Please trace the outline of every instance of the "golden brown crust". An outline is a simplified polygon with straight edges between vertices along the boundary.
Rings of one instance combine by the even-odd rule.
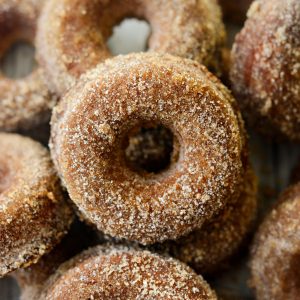
[[[224,209],[211,220],[205,223],[200,230],[195,230],[187,236],[169,244],[169,253],[173,256],[189,265],[198,272],[202,274],[207,273],[212,273],[219,270],[238,249],[241,244],[244,240],[247,233],[248,233],[255,218],[257,206],[257,200],[256,196],[257,190],[257,185],[255,176],[250,166],[244,176],[244,181],[242,184],[242,190],[238,200],[228,204]]]
[[[233,91],[241,106],[243,112],[250,124],[256,127],[261,131],[270,135],[280,135],[293,140],[300,140],[300,51],[300,4],[298,0],[257,0],[252,5],[248,14],[248,19],[243,29],[236,38],[232,53],[232,65],[231,78]]]
[[[56,274],[49,279],[47,285],[40,298],[46,300],[67,299],[121,299],[119,300],[138,299],[189,300],[213,300],[217,299],[215,294],[203,279],[182,263],[173,259],[148,252],[124,247],[110,247],[106,248],[98,246],[90,249],[60,267]]]
[[[267,300],[271,299],[276,300],[289,299],[294,300],[298,299],[300,294],[300,275],[299,271],[300,257],[300,219],[299,215],[300,207],[300,183],[287,189],[281,196],[277,205],[263,223],[257,233],[252,251],[251,269],[252,273],[252,284],[255,289],[258,300]]]
[[[44,73],[39,67],[29,75],[22,79],[9,79],[0,73],[0,130],[5,131],[13,131],[21,129],[28,129],[45,122],[50,119],[50,112],[56,101],[56,97],[50,93],[45,82]],[[34,43],[37,20],[44,2],[39,0],[0,0],[0,34],[1,38],[0,49],[0,57],[6,52],[13,43],[22,40],[28,41]]]
[[[47,5],[40,20],[38,39],[38,55],[40,63],[45,67],[52,90],[61,94],[73,85],[78,77],[107,58],[111,55],[106,45],[106,41],[112,32],[112,27],[124,18],[131,16],[148,20],[152,28],[152,33],[149,40],[149,51],[168,53],[186,58],[190,58],[202,63],[218,73],[222,67],[222,49],[224,45],[225,37],[224,27],[221,18],[221,12],[216,0],[181,0],[177,1],[163,0],[154,1],[150,0],[90,0],[50,0]]]
[[[85,217],[96,224],[99,229],[112,236],[125,238],[147,244],[177,238],[200,226],[227,203],[235,194],[241,180],[240,176],[243,171],[245,139],[242,125],[232,106],[233,100],[229,92],[206,68],[191,60],[184,60],[168,55],[150,53],[122,56],[108,60],[86,76],[64,97],[54,112],[52,120],[52,135],[51,152],[59,173],[73,200]],[[165,171],[156,175],[142,176],[126,166],[122,142],[130,129],[141,126],[144,122],[159,123],[171,130],[181,144],[178,162],[173,164]]]
[[[0,147],[1,151],[0,156],[0,277],[17,268],[27,266],[35,262],[45,253],[51,250],[61,239],[65,234],[68,229],[73,217],[72,211],[64,201],[59,181],[56,175],[47,150],[37,143],[27,138],[16,135],[0,133]]]

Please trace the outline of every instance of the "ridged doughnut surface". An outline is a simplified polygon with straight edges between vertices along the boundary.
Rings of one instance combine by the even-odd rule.
[[[44,73],[38,66],[33,72],[24,78],[20,79],[11,79],[0,73],[0,131],[12,131],[22,129],[28,129],[45,122],[50,119],[50,112],[56,101],[56,97],[50,93],[45,82]],[[0,45],[0,59],[8,49],[15,43],[19,41],[26,41],[34,44],[37,20],[44,2],[39,0],[0,0],[0,34],[1,38]]]
[[[296,0],[257,0],[252,5],[248,13],[248,19],[243,29],[236,38],[232,53],[232,60],[233,64],[231,74],[232,88],[237,99],[241,105],[242,111],[250,123],[261,131],[270,135],[279,135],[294,140],[300,140],[300,17],[300,2]]]
[[[135,250],[128,248],[103,248],[98,246],[87,251],[61,266],[54,276],[50,278],[45,289],[40,298],[47,300],[70,299],[74,300],[79,299],[109,299],[132,300],[136,299],[187,300],[213,300],[217,299],[214,293],[206,282],[189,268],[183,264],[173,259],[157,255],[147,251]]]
[[[72,199],[86,218],[97,225],[98,229],[115,237],[124,238],[146,244],[177,238],[200,226],[214,214],[219,211],[236,192],[239,187],[240,177],[243,167],[244,134],[239,117],[231,105],[235,105],[228,91],[206,68],[191,60],[185,60],[168,55],[150,54],[135,54],[114,58],[99,66],[79,82],[62,100],[55,110],[52,121],[52,135],[51,152],[61,177]],[[180,144],[177,163],[172,163],[163,173],[143,175],[131,169],[124,158],[124,142],[132,130],[146,124],[160,124],[171,130]]]
[[[71,210],[64,200],[59,182],[59,180],[56,175],[47,150],[37,143],[27,138],[16,135],[0,133],[0,248],[0,277],[17,268],[27,266],[36,261],[45,253],[51,250],[61,239],[65,234],[73,218]]]
[[[241,188],[241,192],[238,200],[227,205],[218,215],[208,222],[199,230],[195,230],[187,236],[169,244],[169,253],[173,256],[189,265],[198,272],[202,274],[216,272],[220,270],[222,266],[226,264],[233,254],[235,254],[239,247],[245,239],[246,235],[250,230],[256,214],[257,204],[257,199],[256,195],[257,189],[256,179],[250,166],[244,176],[244,181]]]
[[[106,43],[112,32],[114,26],[127,17],[134,17],[147,20],[152,28],[148,50],[172,54],[181,57],[193,59],[204,64],[220,74],[223,47],[225,38],[224,27],[222,23],[220,8],[215,0],[179,0],[175,1],[169,0],[108,0],[50,0],[46,6],[39,24],[38,45],[38,51],[39,61],[46,69],[51,89],[60,94],[72,86],[79,76],[103,61],[111,55]]]
[[[277,205],[263,223],[258,232],[253,246],[251,266],[252,274],[252,284],[255,289],[256,295],[258,300],[283,300],[299,300],[300,290],[300,219],[299,215],[300,209],[300,183],[286,190],[281,196]]]

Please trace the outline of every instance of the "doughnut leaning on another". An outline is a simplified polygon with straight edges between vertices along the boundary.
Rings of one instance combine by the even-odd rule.
[[[46,5],[39,23],[39,29],[37,41],[38,45],[38,59],[41,64],[45,68],[51,90],[61,95],[73,85],[81,75],[111,56],[106,42],[112,33],[113,27],[121,21],[129,17],[134,17],[147,20],[152,28],[152,32],[149,38],[149,51],[168,53],[185,58],[193,59],[205,65],[217,73],[221,74],[223,51],[225,40],[225,31],[222,21],[220,8],[216,0],[180,0],[176,1],[168,0],[151,1],[147,0],[60,0],[50,0]]]
[[[62,238],[66,233],[73,219],[73,214],[72,210],[65,201],[61,189],[59,180],[55,173],[48,151],[38,143],[24,137],[12,134],[0,133],[0,147],[1,151],[0,156],[0,277],[18,268],[28,266],[36,261],[44,254],[50,251]]]
[[[215,294],[204,280],[188,267],[182,263],[171,258],[165,257],[146,251],[124,247],[103,247],[99,246],[86,251],[62,265],[52,277],[50,277],[39,299],[49,299],[54,300],[63,299],[67,300],[86,299],[118,299],[122,300],[133,299],[189,300],[213,300],[217,299]]]
[[[231,80],[233,92],[241,107],[242,112],[249,124],[266,134],[271,136],[282,137],[295,141],[300,141],[300,16],[300,2],[296,0],[257,0],[252,5],[248,13],[248,18],[242,31],[237,35],[232,52],[232,61]]]
[[[144,53],[117,57],[101,64],[87,75],[63,97],[53,114],[50,146],[53,160],[72,200],[76,203],[82,215],[97,226],[99,230],[118,238],[124,238],[144,244],[149,244],[179,237],[201,226],[238,194],[244,169],[246,141],[243,125],[235,103],[228,90],[203,66],[194,61],[174,57],[170,55]],[[125,158],[125,145],[130,133],[146,124],[158,124],[170,129],[179,144],[177,158],[167,169],[157,174],[141,174],[129,166]]]
[[[255,239],[252,251],[251,269],[252,277],[252,285],[254,289],[258,300],[267,300],[271,299],[276,300],[295,300],[299,299],[300,291],[300,222],[299,214],[300,210],[300,183],[292,186],[282,193],[275,207],[267,217],[260,227]]]
[[[39,66],[30,74],[24,78],[16,79],[11,79],[0,73],[0,131],[14,131],[22,129],[30,129],[46,122],[49,121],[51,110],[55,104],[57,99],[55,95],[50,93],[44,79],[44,72]],[[29,42],[35,44],[36,23],[45,1],[35,0],[0,0],[0,34],[1,38],[0,45],[0,57],[2,57],[9,48],[15,43],[21,41]]]

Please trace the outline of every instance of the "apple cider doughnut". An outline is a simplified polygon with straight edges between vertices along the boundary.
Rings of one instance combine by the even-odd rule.
[[[86,251],[62,265],[54,275],[50,277],[39,299],[48,300],[54,300],[63,299],[67,300],[92,299],[113,299],[126,300],[141,299],[174,300],[216,300],[217,298],[215,294],[201,276],[199,276],[191,269],[182,263],[171,258],[162,256],[146,251],[125,247],[105,247],[97,246]]]
[[[258,300],[266,300],[270,299],[277,300],[287,299],[294,300],[299,299],[300,291],[300,219],[299,215],[300,209],[300,184],[296,184],[283,192],[276,206],[267,217],[260,227],[255,239],[252,251],[251,272],[252,270],[252,285],[255,290],[256,294]]]
[[[47,3],[40,20],[38,36],[38,56],[40,63],[44,66],[49,82],[49,87],[60,95],[73,85],[80,75],[92,68],[112,55],[107,47],[106,42],[110,36],[114,26],[127,17],[133,17],[144,19],[150,23],[152,31],[148,41],[148,50],[157,52],[168,53],[181,57],[193,59],[205,65],[213,71],[220,73],[222,66],[222,51],[224,47],[225,33],[222,21],[220,8],[216,0],[181,0],[177,1],[165,0],[152,1],[146,0],[51,0]]]
[[[248,13],[248,18],[242,31],[237,35],[232,52],[232,62],[231,79],[233,92],[241,107],[242,112],[249,124],[268,135],[296,141],[300,141],[300,24],[300,0],[256,0],[252,5]]]
[[[14,131],[22,129],[29,129],[46,122],[50,120],[50,112],[56,102],[56,98],[54,94],[50,93],[45,82],[44,73],[40,67],[37,67],[32,73],[23,78],[15,79],[9,78],[0,72],[0,131]],[[0,59],[13,44],[20,41],[25,41],[35,45],[35,37],[38,17],[45,1],[37,0],[0,0]]]
[[[116,57],[101,64],[87,75],[63,97],[53,113],[50,145],[53,159],[72,200],[76,203],[82,215],[105,233],[118,238],[124,238],[144,244],[150,244],[170,239],[175,239],[199,227],[225,206],[229,199],[233,198],[239,188],[244,166],[245,139],[243,126],[239,115],[236,111],[234,101],[226,87],[203,66],[194,61],[172,56],[167,54],[143,53]],[[178,153],[167,168],[162,172],[154,173],[142,173],[130,167],[125,157],[126,143],[130,134],[146,124],[157,124],[167,128],[172,132],[179,145],[175,148]]]
[[[0,277],[18,268],[28,266],[38,260],[43,254],[48,252],[62,239],[69,227],[73,219],[73,215],[72,211],[64,200],[58,177],[57,177],[48,152],[44,147],[28,138],[6,133],[0,133],[0,248]]]

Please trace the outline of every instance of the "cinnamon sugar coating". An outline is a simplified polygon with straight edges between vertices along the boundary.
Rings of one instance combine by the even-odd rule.
[[[248,19],[243,29],[237,36],[232,52],[232,60],[233,64],[231,74],[232,88],[246,118],[250,124],[263,132],[273,136],[281,136],[293,140],[300,140],[300,26],[300,2],[296,0],[257,0],[252,5],[248,13]]]
[[[75,221],[72,225],[67,235],[63,239],[51,252],[45,255],[36,263],[26,268],[17,270],[11,274],[17,281],[21,289],[20,300],[29,300],[38,299],[48,278],[56,272],[60,265],[84,250],[96,244],[97,240],[96,232],[82,223]]]
[[[256,293],[257,299],[262,300],[274,299],[275,300],[294,300],[299,299],[300,291],[300,220],[299,216],[300,206],[300,184],[296,184],[285,191],[281,196],[276,206],[262,224],[257,234],[253,245],[251,266],[252,276],[252,285]]]
[[[20,79],[14,79],[8,78],[4,75],[0,73],[0,131],[13,131],[21,129],[29,129],[42,123],[44,123],[50,119],[50,112],[56,101],[56,97],[48,90],[44,77],[44,73],[38,66],[33,72],[24,78]],[[37,19],[44,2],[39,0],[0,0],[0,34],[1,38],[0,47],[0,57],[16,42],[24,40],[34,44]]]
[[[73,85],[81,75],[112,55],[107,47],[106,42],[112,33],[113,27],[126,17],[134,17],[147,20],[153,29],[150,37],[148,50],[176,55],[181,57],[193,59],[204,64],[214,71],[219,74],[222,68],[222,50],[224,46],[225,36],[224,26],[221,19],[221,12],[216,0],[181,0],[177,1],[163,0],[154,1],[150,0],[74,0],[50,0],[47,4],[40,20],[38,36],[38,57],[40,62],[45,68],[51,90],[61,94]]]
[[[53,300],[60,299],[118,299],[122,300],[145,299],[182,300],[186,299],[209,300],[217,299],[215,294],[204,280],[188,267],[178,261],[170,258],[157,255],[147,251],[136,250],[131,248],[121,247],[114,248],[110,247],[106,248],[99,246],[88,250],[61,266],[57,272],[49,279],[40,299],[49,299]]]
[[[161,54],[148,53],[120,56],[107,61],[84,77],[74,88],[69,91],[55,109],[52,120],[52,141],[50,145],[53,159],[72,200],[76,203],[82,215],[107,234],[120,238],[124,238],[144,244],[149,244],[179,237],[199,227],[225,206],[229,199],[233,198],[240,186],[241,176],[243,172],[245,137],[241,121],[235,109],[235,103],[229,92],[207,69],[196,62]],[[142,127],[144,123],[158,123],[170,129],[180,144],[178,161],[171,164],[167,170],[158,174],[141,175],[130,168],[124,158],[123,142],[131,129]]]
[[[47,150],[37,143],[28,138],[22,137],[18,135],[0,133],[0,147],[1,151],[0,156],[0,277],[15,269],[27,266],[35,262],[45,253],[51,250],[61,239],[65,234],[68,229],[73,217],[72,211],[63,199],[62,191]]]
[[[195,230],[187,236],[173,242],[170,242],[168,246],[168,252],[174,257],[190,265],[193,269],[202,274],[207,273],[212,273],[219,270],[222,266],[226,264],[233,254],[235,254],[245,239],[246,235],[251,229],[256,214],[257,204],[257,200],[256,196],[257,190],[257,185],[255,176],[250,166],[244,176],[244,181],[242,185],[241,192],[238,200],[230,203],[219,213],[211,220],[205,223],[200,230]]]

